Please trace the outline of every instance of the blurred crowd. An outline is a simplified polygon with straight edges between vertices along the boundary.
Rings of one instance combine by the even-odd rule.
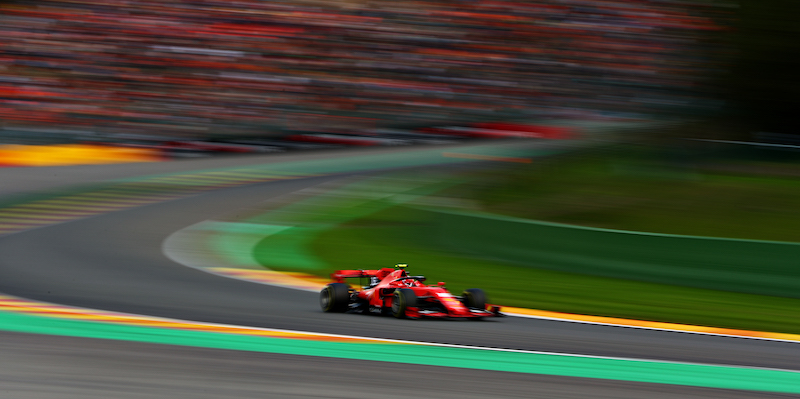
[[[392,126],[427,126],[468,120],[494,120],[589,110],[652,113],[703,101],[703,82],[720,68],[714,57],[714,32],[723,29],[726,8],[690,1],[620,0],[544,0],[540,1],[420,0],[267,1],[259,0],[43,0],[0,3],[0,124],[3,129],[28,129],[45,126],[107,134],[144,133],[191,137],[225,134],[266,135],[290,131],[347,131]]]

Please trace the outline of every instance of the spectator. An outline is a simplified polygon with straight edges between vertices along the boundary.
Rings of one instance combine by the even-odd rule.
[[[0,44],[0,119],[6,128],[57,125],[109,134],[150,132],[199,139],[210,134],[273,135],[289,130],[351,130],[398,124],[417,125],[451,123],[468,118],[500,118],[507,114],[556,113],[562,110],[615,110],[645,114],[683,108],[708,96],[697,88],[715,67],[701,39],[705,31],[722,29],[712,18],[721,15],[720,9],[698,3],[640,0],[514,2],[510,1],[425,1],[351,0],[338,2],[297,0],[288,2],[187,0],[165,2],[154,0],[45,0],[36,2],[6,2],[0,6],[0,29],[7,39]]]

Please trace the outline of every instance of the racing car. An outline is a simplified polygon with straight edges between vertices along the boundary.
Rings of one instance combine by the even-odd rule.
[[[499,306],[487,305],[485,293],[480,289],[473,288],[465,290],[461,296],[454,296],[445,287],[445,283],[440,282],[436,285],[424,285],[425,277],[409,275],[406,270],[407,264],[399,264],[392,268],[383,268],[375,270],[338,270],[331,274],[332,282],[326,285],[320,292],[320,306],[324,312],[342,312],[353,311],[367,314],[372,313],[384,315],[390,314],[398,318],[459,318],[480,319],[484,317],[493,317],[502,316]],[[362,285],[358,290],[344,280],[355,278],[369,285]]]

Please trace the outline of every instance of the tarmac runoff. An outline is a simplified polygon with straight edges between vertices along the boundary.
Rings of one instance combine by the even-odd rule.
[[[641,359],[588,356],[584,355],[438,344],[283,330],[267,329],[204,323],[77,308],[31,301],[7,296],[0,296],[0,330],[29,333],[142,342],[233,350],[412,364],[536,374],[652,383],[714,388],[800,394],[800,371],[693,363],[669,362]]]

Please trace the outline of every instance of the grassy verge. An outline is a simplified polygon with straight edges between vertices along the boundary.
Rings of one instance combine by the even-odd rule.
[[[783,298],[698,289],[550,271],[464,257],[440,251],[425,244],[426,221],[416,217],[414,210],[407,208],[393,208],[353,221],[319,235],[311,247],[316,255],[341,268],[367,268],[390,267],[393,263],[408,262],[412,274],[426,274],[429,284],[444,280],[450,290],[457,293],[466,288],[483,288],[494,303],[510,306],[524,307],[574,313],[755,330],[800,333],[800,321],[796,317],[800,300]],[[330,270],[320,270],[319,274],[325,276]]]
[[[699,164],[691,160],[639,153],[622,156],[612,150],[572,156],[537,160],[532,164],[470,173],[473,183],[452,188],[436,195],[458,199],[484,211],[562,223],[607,228],[677,234],[800,242],[800,181],[794,176],[797,165],[748,164],[746,173],[734,171],[723,163]],[[431,224],[410,208],[393,207],[342,224],[318,235],[309,248],[315,256],[330,265],[330,269],[310,271],[324,277],[334,268],[380,268],[403,262],[409,263],[413,274],[425,274],[431,283],[444,280],[454,293],[473,286],[485,289],[493,303],[574,313],[777,332],[800,333],[800,321],[796,316],[800,301],[796,299],[699,289],[551,271],[462,256],[431,245]]]
[[[782,163],[754,162],[735,164],[723,161],[709,162],[700,157],[684,157],[640,150],[634,152],[606,150],[540,160],[531,164],[476,174],[473,184],[463,185],[448,191],[448,195],[459,198],[471,198],[484,211],[530,219],[603,228],[673,234],[800,242],[800,163]]]

